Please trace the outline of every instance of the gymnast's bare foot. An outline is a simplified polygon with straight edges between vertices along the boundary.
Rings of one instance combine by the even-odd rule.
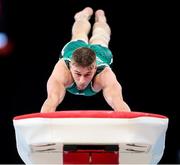
[[[106,19],[104,11],[99,9],[99,10],[96,11],[95,16],[95,21],[98,22],[106,22]]]
[[[81,11],[75,14],[74,19],[77,20],[85,19],[89,20],[91,17],[93,13],[93,9],[91,7],[87,7],[85,8]]]

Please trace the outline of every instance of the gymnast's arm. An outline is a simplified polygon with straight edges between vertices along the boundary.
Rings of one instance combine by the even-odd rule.
[[[123,99],[122,93],[122,89],[120,84],[117,80],[115,75],[111,69],[112,68],[106,67],[101,75],[101,79],[102,85],[103,95],[108,104],[115,110],[113,111],[127,111],[127,112],[131,111],[129,107]]]
[[[48,78],[47,87],[47,98],[43,104],[41,108],[41,112],[52,112],[56,111],[57,106],[63,101],[66,91],[65,86],[66,82],[68,78],[67,78],[68,76],[66,75],[67,73],[62,60],[58,61],[54,68],[54,69],[49,79]]]

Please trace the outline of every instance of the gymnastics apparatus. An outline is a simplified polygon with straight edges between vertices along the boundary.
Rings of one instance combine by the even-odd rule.
[[[17,150],[21,158],[25,164],[132,164],[157,164],[161,159],[163,155],[165,147],[165,141],[168,124],[168,117],[158,114],[139,112],[117,112],[105,110],[104,111],[90,110],[86,111],[80,110],[78,111],[59,111],[47,113],[35,113],[22,115],[14,117],[13,121],[15,132]]]

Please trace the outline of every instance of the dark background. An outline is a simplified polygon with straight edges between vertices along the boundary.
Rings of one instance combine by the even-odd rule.
[[[144,3],[124,3],[107,0],[108,1],[90,0],[81,0],[37,1],[33,0],[29,1],[1,0],[3,12],[0,24],[1,30],[7,33],[13,46],[11,52],[5,55],[0,55],[0,128],[1,150],[0,163],[13,164],[23,163],[18,154],[16,148],[15,135],[12,120],[14,116],[30,113],[39,112],[42,104],[46,98],[46,83],[58,58],[62,47],[70,40],[74,14],[85,7],[90,6],[95,10],[100,8],[105,10],[108,22],[112,31],[111,41],[109,46],[113,53],[114,57],[113,70],[122,86],[124,99],[133,111],[147,112],[165,115],[169,118],[169,125],[166,138],[166,146],[162,160],[159,162],[165,164],[180,163],[179,156],[179,121],[179,108],[177,104],[177,99],[180,95],[177,91],[178,61],[175,57],[180,53],[176,51],[177,43],[177,27],[178,23],[177,14],[177,4],[161,3],[152,3],[148,2]],[[67,93],[63,102],[58,106],[58,110],[99,109],[97,110],[111,109],[105,101],[101,93],[91,97],[75,96]],[[91,21],[93,24],[93,17]]]

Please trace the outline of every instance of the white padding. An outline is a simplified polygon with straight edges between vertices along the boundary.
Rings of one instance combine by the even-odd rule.
[[[147,113],[145,115],[137,116],[128,118],[127,115],[125,118],[121,117],[122,118],[108,117],[104,118],[90,117],[62,117],[58,118],[54,117],[42,117],[38,114],[36,117],[24,118],[16,118],[13,120],[15,131],[18,152],[23,161],[27,164],[63,164],[63,144],[95,144],[99,145],[104,144],[119,144],[119,164],[127,164],[131,163],[136,164],[157,164],[161,159],[163,155],[165,147],[165,138],[168,125],[168,118],[164,117],[148,116]],[[126,112],[129,113],[134,113],[132,112]]]

